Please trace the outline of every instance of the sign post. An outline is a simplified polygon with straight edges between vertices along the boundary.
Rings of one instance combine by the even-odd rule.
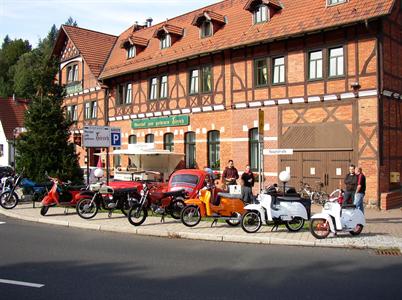
[[[114,147],[121,147],[121,129],[116,127],[112,127],[111,130],[111,146]],[[107,157],[106,158],[106,166],[107,180],[107,184],[109,184],[110,177],[110,173],[109,148],[107,148],[106,153]]]
[[[259,188],[260,192],[262,191],[264,179],[264,153],[263,155],[264,147],[264,124],[265,126],[264,117],[264,111],[261,109],[259,109],[258,120],[258,125],[259,145],[259,160],[258,158],[259,164]]]

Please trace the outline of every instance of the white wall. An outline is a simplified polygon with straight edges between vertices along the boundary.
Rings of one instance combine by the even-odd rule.
[[[4,145],[3,146],[3,154],[0,158],[0,166],[5,166],[10,165],[10,159],[9,154],[11,149],[9,149],[9,144],[6,138],[1,121],[0,122],[0,144]]]

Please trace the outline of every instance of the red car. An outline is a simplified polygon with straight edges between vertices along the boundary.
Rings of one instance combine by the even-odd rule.
[[[173,191],[183,189],[188,193],[188,198],[196,198],[199,190],[203,188],[206,182],[212,180],[210,173],[203,170],[193,169],[183,169],[175,172],[170,176],[168,184],[168,191]]]

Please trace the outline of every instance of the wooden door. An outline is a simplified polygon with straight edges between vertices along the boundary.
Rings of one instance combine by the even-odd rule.
[[[308,183],[314,189],[319,190],[319,184],[324,184],[326,168],[327,152],[303,152],[302,170],[303,174],[303,182]]]
[[[348,171],[349,166],[351,163],[352,155],[353,151],[336,151],[332,152],[327,152],[327,162],[325,184],[327,193],[330,193],[339,187],[343,188],[344,186],[343,181]]]
[[[291,179],[288,185],[294,187],[298,189],[300,185],[300,181],[302,180],[302,169],[301,165],[302,159],[302,152],[295,152],[291,155],[280,156],[280,172],[283,171],[289,171],[291,175]]]

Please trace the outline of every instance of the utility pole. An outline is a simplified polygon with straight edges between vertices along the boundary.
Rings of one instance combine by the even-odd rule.
[[[263,188],[264,176],[264,157],[263,153],[264,149],[264,127],[265,123],[264,118],[264,111],[261,109],[259,109],[258,120],[258,126],[259,146],[259,155],[258,159],[259,165],[259,188],[260,192],[261,192]]]

